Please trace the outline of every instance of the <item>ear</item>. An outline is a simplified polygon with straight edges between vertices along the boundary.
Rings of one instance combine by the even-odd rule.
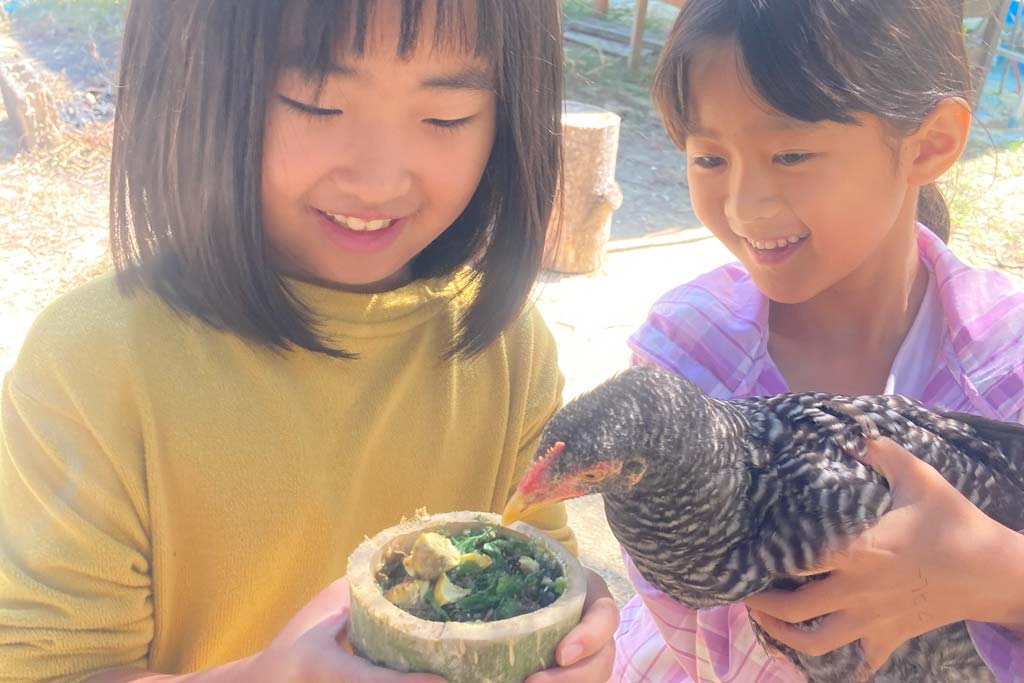
[[[963,98],[951,97],[940,101],[924,120],[918,129],[904,140],[905,159],[908,164],[908,180],[915,185],[923,186],[935,182],[956,163],[965,148],[969,135],[972,116],[969,105]]]

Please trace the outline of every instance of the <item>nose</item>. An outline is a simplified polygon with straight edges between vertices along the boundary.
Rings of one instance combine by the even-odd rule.
[[[754,164],[734,163],[730,168],[728,195],[725,207],[725,214],[730,221],[740,224],[754,223],[775,217],[780,211],[782,203],[770,170],[761,168]]]
[[[332,178],[337,188],[354,200],[369,207],[386,205],[409,194],[413,184],[413,172],[411,168],[411,155],[400,134],[381,125],[361,125],[358,135],[345,136],[344,140],[339,142],[335,168],[332,173]]]

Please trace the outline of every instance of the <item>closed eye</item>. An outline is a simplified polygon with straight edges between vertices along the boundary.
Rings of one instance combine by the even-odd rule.
[[[457,129],[469,124],[475,118],[471,116],[466,118],[447,120],[449,119],[438,119],[434,118],[426,119],[425,122],[430,125],[440,129],[451,130]]]
[[[718,168],[724,165],[725,161],[722,157],[712,156],[694,156],[692,159],[692,163],[700,168],[710,170]]]
[[[283,95],[279,95],[280,99],[292,108],[303,113],[316,117],[324,117],[340,115],[344,112],[339,109],[330,109],[322,108],[294,100]]]
[[[814,155],[809,153],[794,152],[775,155],[775,161],[781,165],[786,166],[794,166],[803,163],[813,157]]]

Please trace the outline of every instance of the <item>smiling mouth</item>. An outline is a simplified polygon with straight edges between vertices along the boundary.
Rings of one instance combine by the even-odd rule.
[[[320,213],[338,225],[351,230],[361,232],[373,232],[385,229],[391,226],[399,219],[395,218],[371,220],[366,220],[356,217],[333,213],[321,210]]]
[[[748,238],[744,238],[747,243],[752,247],[760,251],[771,251],[785,249],[791,246],[799,243],[809,238],[810,234],[802,234],[768,240],[755,240]]]

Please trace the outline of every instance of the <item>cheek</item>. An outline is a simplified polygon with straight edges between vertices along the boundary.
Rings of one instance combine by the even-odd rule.
[[[708,178],[706,174],[694,172],[692,168],[688,168],[687,175],[691,206],[699,221],[705,226],[717,237],[725,243],[734,237],[724,213],[725,194],[721,186],[723,181],[713,177]]]
[[[303,136],[296,130],[296,126],[289,123],[286,118],[269,114],[264,136],[262,168],[262,188],[264,205],[269,209],[279,208],[298,184],[304,165],[296,161],[302,158]]]
[[[332,158],[338,146],[339,134],[332,121],[316,121],[288,111],[284,104],[274,104],[269,108],[264,134],[263,160],[262,165],[264,175],[276,189],[290,191],[294,196],[309,188],[310,183],[332,165]]]
[[[905,188],[901,188],[899,181],[891,169],[883,164],[857,166],[853,163],[823,164],[790,184],[786,191],[788,205],[802,222],[815,232],[819,243],[824,241],[848,243],[854,251],[873,233],[888,230],[896,219],[902,204]]]
[[[493,144],[493,128],[482,130],[467,130],[452,135],[449,140],[442,139],[423,151],[417,164],[422,170],[419,174],[434,200],[440,206],[448,213],[460,214],[476,191],[490,156]]]
[[[304,205],[301,201],[304,192],[309,186],[308,174],[313,165],[306,162],[310,156],[303,151],[306,137],[288,117],[275,116],[270,110],[264,134],[260,183],[262,215],[266,237],[276,252],[286,254],[292,251],[291,246],[302,222],[300,214]]]

